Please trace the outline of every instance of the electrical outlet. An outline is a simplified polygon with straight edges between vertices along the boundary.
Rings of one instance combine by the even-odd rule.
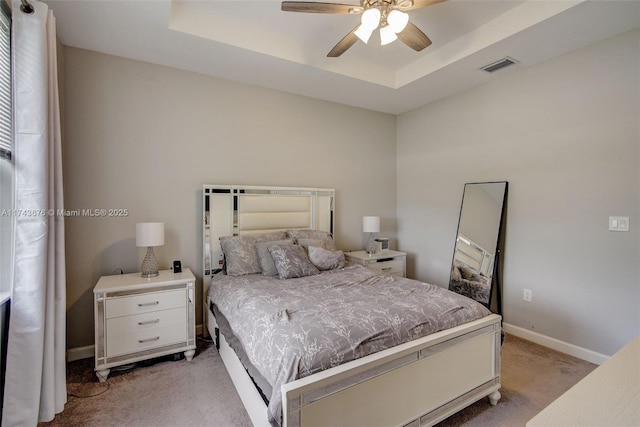
[[[532,290],[528,289],[524,289],[523,294],[523,300],[527,302],[532,302]]]
[[[629,216],[622,217],[618,217],[610,216],[609,219],[609,231],[618,231],[629,232]]]

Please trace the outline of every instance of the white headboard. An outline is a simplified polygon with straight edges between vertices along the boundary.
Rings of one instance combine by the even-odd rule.
[[[490,253],[473,241],[462,234],[458,234],[455,247],[454,260],[462,263],[482,273],[487,276],[491,275],[493,271],[494,255]]]
[[[203,185],[203,280],[208,282],[207,278],[222,267],[223,256],[218,239],[223,236],[255,234],[291,229],[312,229],[334,233],[334,211],[335,189],[233,185]]]

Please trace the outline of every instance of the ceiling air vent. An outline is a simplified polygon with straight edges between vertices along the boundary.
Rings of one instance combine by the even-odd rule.
[[[498,70],[514,64],[518,63],[518,61],[512,58],[508,57],[504,57],[504,58],[482,67],[480,68],[483,70],[490,73],[494,72]]]

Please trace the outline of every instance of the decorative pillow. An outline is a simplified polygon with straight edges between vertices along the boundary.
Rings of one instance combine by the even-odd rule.
[[[257,242],[274,241],[288,239],[287,233],[284,231],[274,232],[261,234],[247,235],[242,237],[253,238]]]
[[[321,240],[324,242],[323,247],[330,250],[336,250],[336,248],[331,233],[323,231],[307,229],[300,230],[286,230],[288,237],[298,239],[310,239]]]
[[[276,232],[263,234],[236,236],[226,236],[220,237],[220,242],[225,258],[225,266],[227,274],[231,276],[238,276],[259,273],[262,271],[255,246],[256,242],[269,241],[274,241],[286,239],[286,232]]]
[[[284,240],[265,242],[259,242],[255,244],[256,249],[263,276],[277,276],[278,274],[274,261],[271,255],[268,250],[268,246],[279,245],[293,245],[294,243],[293,239],[288,239]]]
[[[285,279],[309,276],[319,274],[319,270],[311,263],[306,253],[302,247],[297,245],[273,245],[267,247],[273,259],[280,279]]]
[[[318,247],[325,248],[325,241],[318,239],[313,239],[299,238],[301,239],[296,239],[296,243],[304,248],[307,253],[309,252],[309,248],[310,246],[314,246]]]
[[[343,268],[345,261],[345,257],[342,251],[331,251],[320,247],[312,246],[308,246],[308,252],[310,261],[321,271]]]
[[[472,269],[472,268],[465,266],[460,266],[460,271],[463,278],[467,280],[472,280],[472,278],[477,272]]]

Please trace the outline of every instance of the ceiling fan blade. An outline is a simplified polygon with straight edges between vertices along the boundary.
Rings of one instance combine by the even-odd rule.
[[[409,22],[404,30],[399,33],[397,33],[398,39],[408,46],[417,51],[420,51],[425,48],[432,44],[432,41],[416,26],[410,22]]]
[[[355,5],[331,3],[313,2],[291,1],[283,1],[281,5],[281,10],[284,11],[296,12],[317,13],[342,14],[355,14],[360,13],[364,10],[360,5]]]
[[[327,55],[327,57],[338,57],[341,55],[358,41],[358,37],[355,34],[355,32],[359,26],[358,25],[349,33],[341,40],[337,43],[334,47]]]
[[[413,5],[403,10],[409,10],[421,8],[428,6],[446,1],[447,0],[414,0],[412,1]]]

